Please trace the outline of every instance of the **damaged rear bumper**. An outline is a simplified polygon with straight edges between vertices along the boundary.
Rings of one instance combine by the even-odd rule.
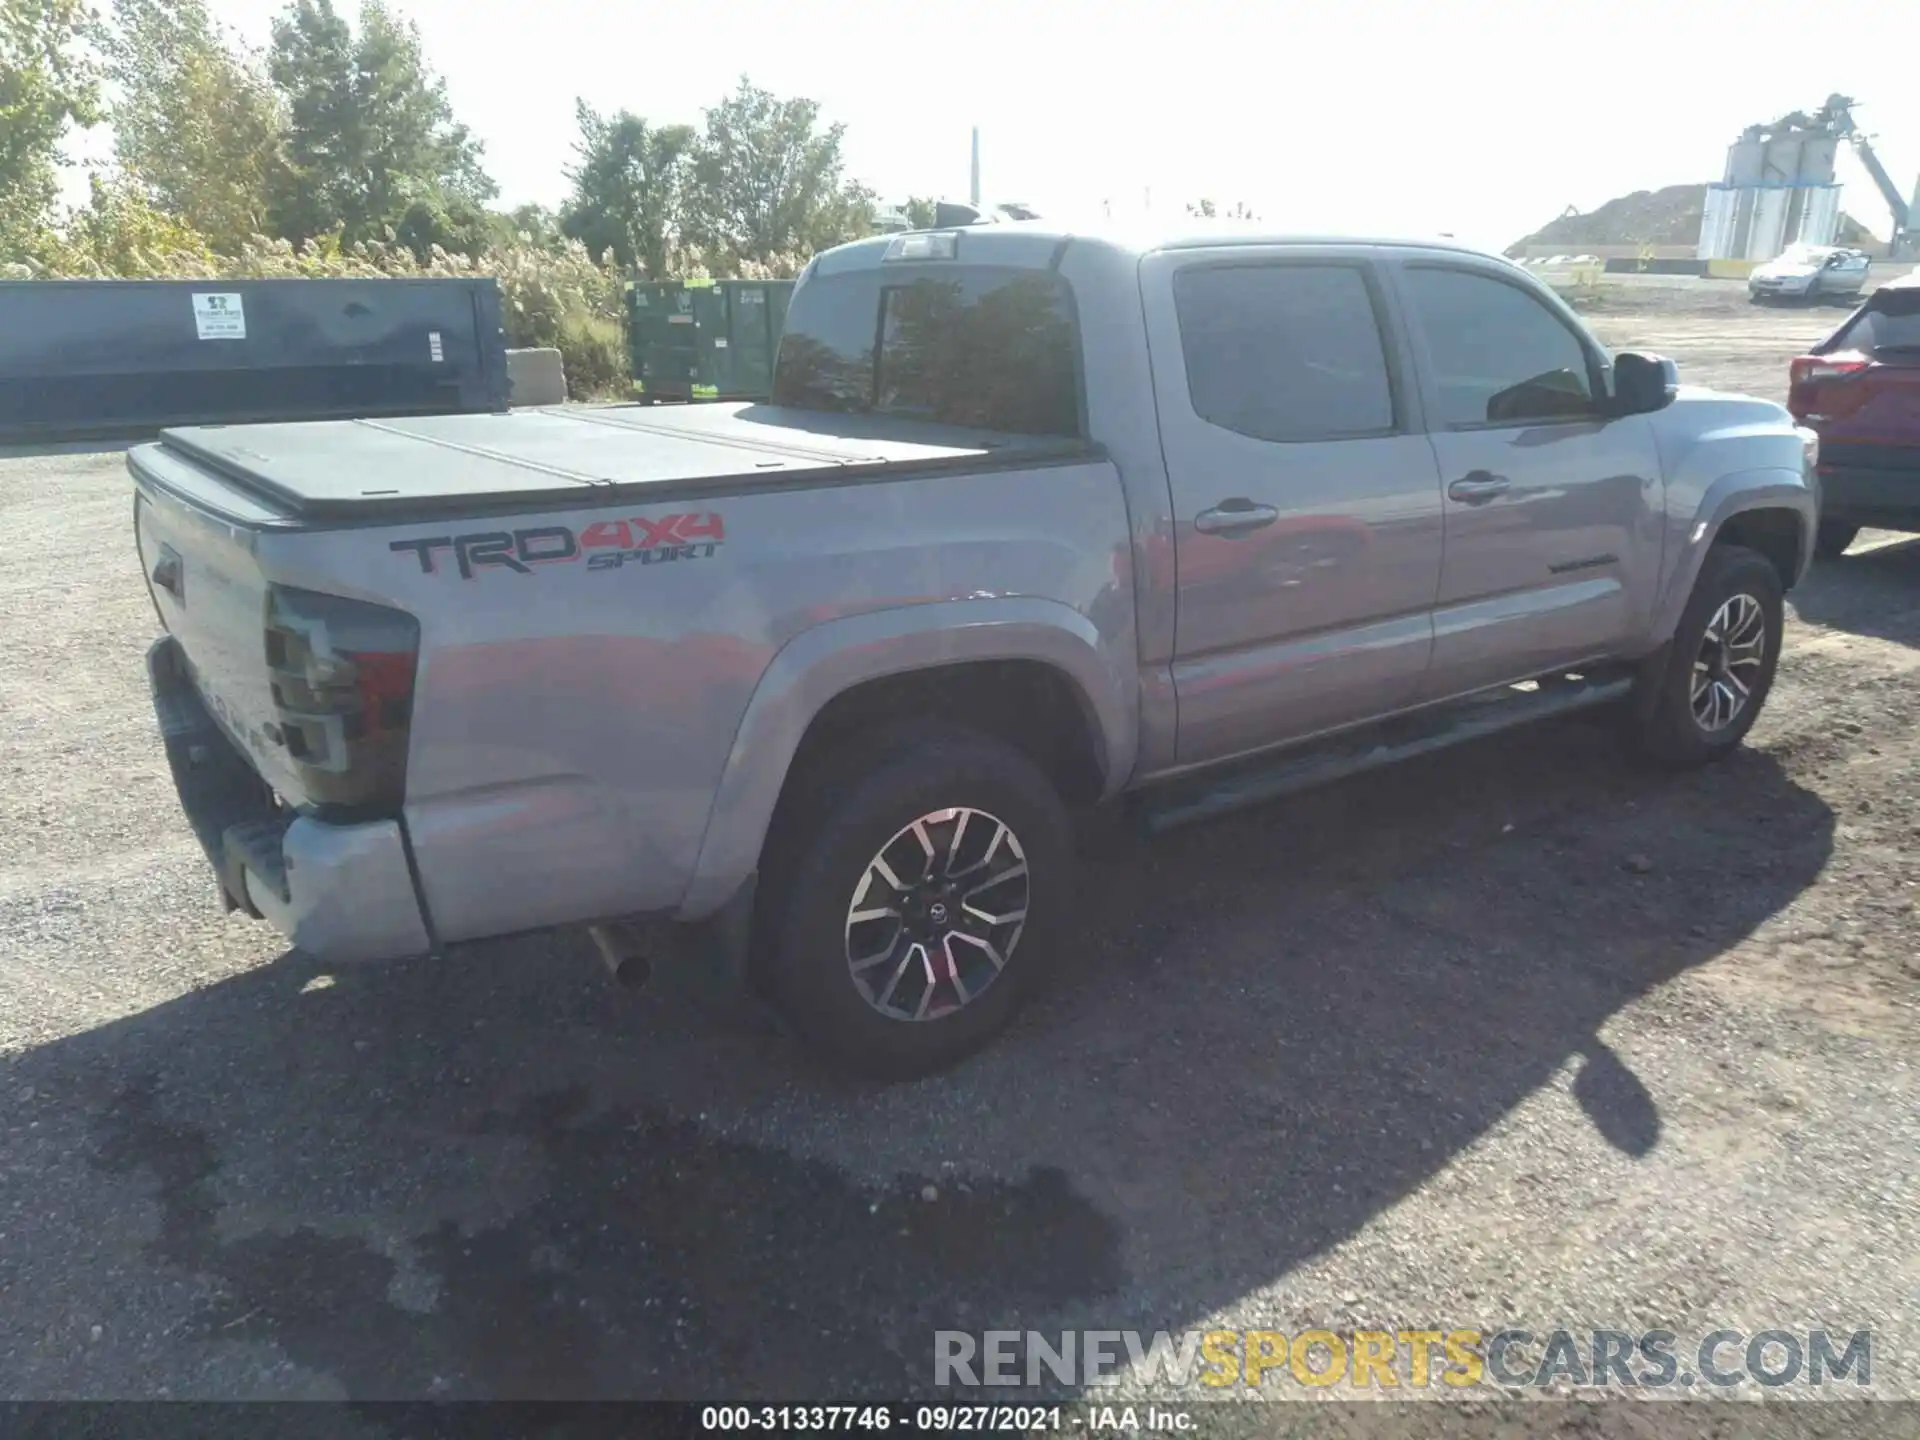
[[[400,821],[390,820],[334,826],[284,808],[210,714],[194,686],[178,641],[167,635],[148,651],[148,668],[156,714],[182,807],[214,870],[225,906],[269,922],[293,945],[319,960],[343,962],[395,959],[424,953],[433,948],[413,877]]]

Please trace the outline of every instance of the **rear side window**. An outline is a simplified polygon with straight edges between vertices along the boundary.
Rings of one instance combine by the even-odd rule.
[[[1190,393],[1195,413],[1210,423],[1257,439],[1280,442],[1352,438],[1389,433],[1396,427],[1393,393],[1375,307],[1363,272],[1351,266],[1290,264],[1187,268],[1174,276],[1174,296]]]
[[[1910,296],[1891,301],[1877,297],[1872,308],[1865,309],[1855,316],[1821,349],[1825,352],[1844,349],[1873,352],[1920,353],[1920,289]]]
[[[895,415],[1020,434],[1078,437],[1082,432],[1079,392],[1079,334],[1070,292],[1053,272],[928,266],[915,271],[883,269],[809,280],[795,292],[780,347],[773,389],[773,403],[815,410]]]
[[[1414,317],[1423,334],[1439,402],[1438,423],[1451,428],[1590,418],[1598,412],[1587,350],[1560,317],[1520,287],[1492,277],[1452,269],[1412,267],[1403,278]]]

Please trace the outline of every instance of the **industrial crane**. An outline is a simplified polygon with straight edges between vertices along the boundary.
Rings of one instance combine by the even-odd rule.
[[[1916,184],[1914,199],[1911,203],[1903,196],[1874,151],[1867,136],[1858,129],[1852,115],[1853,99],[1834,93],[1814,119],[1814,125],[1826,127],[1834,136],[1848,139],[1879,190],[1893,217],[1894,225],[1891,254],[1895,259],[1920,258],[1920,214],[1920,183]]]

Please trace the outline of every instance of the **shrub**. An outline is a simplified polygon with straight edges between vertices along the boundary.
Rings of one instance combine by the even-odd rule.
[[[88,206],[74,211],[64,234],[44,236],[28,264],[65,278],[146,278],[168,273],[175,266],[198,267],[212,260],[212,252],[203,235],[152,205],[140,188],[124,180],[108,181],[93,175]]]
[[[500,281],[508,342],[515,347],[554,347],[560,349],[571,393],[578,396],[630,395],[630,375],[623,335],[621,282],[609,268],[597,262],[576,242],[542,246],[518,238],[510,244],[493,248],[479,263],[437,253],[430,267],[457,267],[468,273],[495,274]]]

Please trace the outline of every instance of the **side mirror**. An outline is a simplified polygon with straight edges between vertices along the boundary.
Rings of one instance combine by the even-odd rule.
[[[1679,384],[1677,366],[1671,359],[1635,352],[1622,352],[1614,357],[1614,410],[1619,416],[1653,413],[1666,407],[1676,398]]]

